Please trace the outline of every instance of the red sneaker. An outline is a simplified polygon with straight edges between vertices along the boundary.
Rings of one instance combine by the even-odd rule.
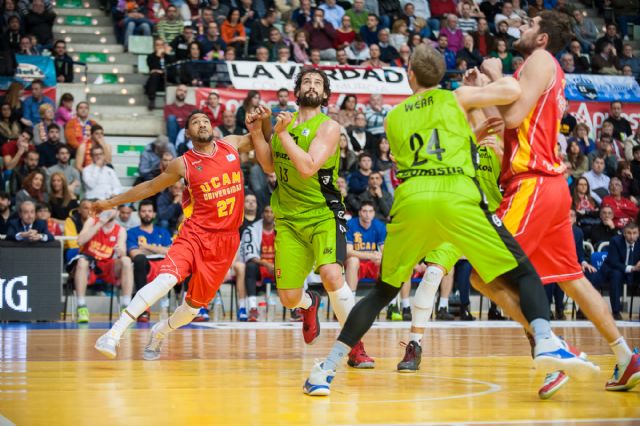
[[[311,291],[307,291],[312,301],[311,305],[306,309],[302,309],[301,313],[303,317],[303,335],[305,343],[310,345],[313,344],[316,339],[320,334],[320,323],[318,317],[318,312],[320,304],[320,296],[315,292]]]
[[[148,309],[142,313],[137,319],[137,322],[142,323],[148,323],[150,320],[150,309]]]
[[[354,368],[360,368],[365,369],[374,368],[375,364],[375,360],[368,356],[366,353],[362,342],[360,341],[353,347],[349,354],[347,364]]]
[[[538,394],[539,398],[545,400],[550,398],[558,391],[568,382],[569,378],[563,371],[556,371],[546,374],[543,386],[539,389]]]
[[[609,391],[626,391],[631,389],[640,383],[640,353],[635,348],[633,356],[621,375],[619,374],[620,370],[618,365],[616,365],[613,375],[606,384],[605,389]]]
[[[257,322],[258,320],[259,313],[257,308],[252,308],[249,310],[248,321],[249,322]]]

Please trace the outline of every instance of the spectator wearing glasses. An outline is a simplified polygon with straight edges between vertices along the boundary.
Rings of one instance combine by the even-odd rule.
[[[85,187],[85,196],[89,199],[107,199],[122,192],[122,186],[113,168],[107,166],[104,151],[102,147],[96,145],[91,148],[91,155],[92,163],[82,170],[82,177]]]
[[[102,152],[104,153],[104,160],[107,164],[111,164],[112,160],[112,147],[105,141],[104,134],[104,130],[101,125],[96,124],[91,126],[90,137],[81,144],[76,152],[75,161],[75,166],[80,172],[93,162],[91,151],[94,146],[102,148]]]
[[[48,231],[47,223],[36,218],[36,204],[31,201],[24,201],[21,206],[17,208],[18,217],[8,221],[7,230],[7,240],[23,242],[43,242],[54,241],[54,236]]]

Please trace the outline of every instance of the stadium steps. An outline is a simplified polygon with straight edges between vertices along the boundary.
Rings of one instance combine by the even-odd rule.
[[[158,134],[165,133],[161,109],[150,112],[147,109],[147,99],[144,93],[144,86],[148,76],[137,73],[138,56],[125,52],[123,46],[116,43],[112,19],[98,8],[98,0],[57,0],[55,10],[57,17],[53,30],[56,38],[60,38],[66,41],[69,54],[75,61],[87,63],[86,75],[84,67],[78,65],[74,67],[76,84],[58,84],[59,93],[72,93],[76,101],[85,100],[91,104],[91,117],[104,126],[106,137],[125,137],[125,141],[138,136],[154,139]],[[156,104],[157,108],[161,108],[164,104],[162,97],[158,97]]]

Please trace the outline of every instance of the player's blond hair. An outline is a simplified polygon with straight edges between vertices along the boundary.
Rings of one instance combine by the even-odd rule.
[[[418,83],[421,87],[432,87],[437,86],[442,79],[446,70],[444,58],[441,53],[431,46],[424,44],[420,44],[415,49],[411,57],[410,62],[411,69],[415,76]]]

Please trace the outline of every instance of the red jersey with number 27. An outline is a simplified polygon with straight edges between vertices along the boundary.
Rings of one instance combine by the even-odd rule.
[[[243,221],[244,195],[244,185],[238,152],[235,147],[222,140],[216,140],[213,154],[207,154],[192,150],[187,151],[183,156],[185,171],[186,188],[183,193],[183,199],[182,206],[185,219],[182,226],[191,227],[195,226],[205,232],[218,232],[237,231]]]
[[[547,52],[555,67],[555,76],[548,88],[540,97],[535,106],[529,113],[518,128],[505,130],[504,143],[505,141],[501,182],[503,186],[513,178],[536,175],[549,176],[561,175],[564,171],[564,166],[557,150],[558,137],[562,116],[567,103],[564,92],[566,82],[564,73],[556,59]],[[522,67],[526,66],[526,62],[513,74],[514,78],[519,79]]]

